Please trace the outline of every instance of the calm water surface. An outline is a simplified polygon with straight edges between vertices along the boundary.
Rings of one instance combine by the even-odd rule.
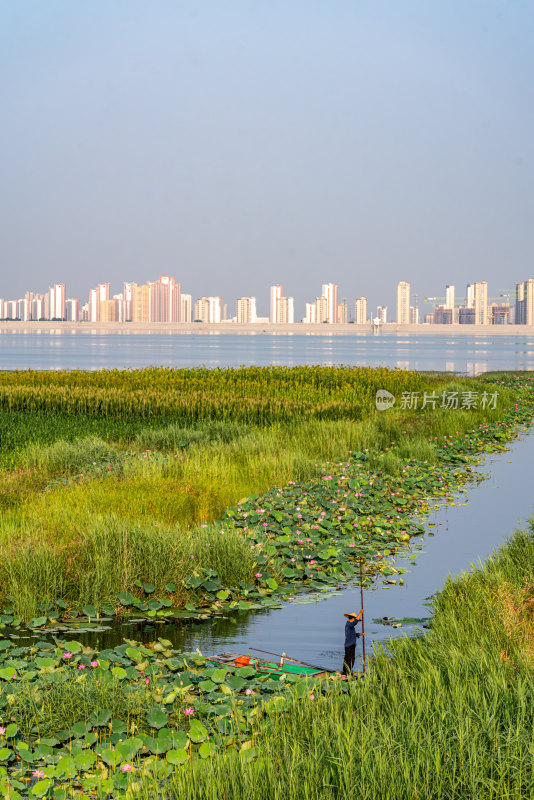
[[[219,367],[250,365],[351,365],[386,366],[425,370],[453,371],[475,375],[488,370],[506,369],[519,370],[534,370],[534,336],[515,334],[508,336],[483,335],[478,337],[436,335],[404,336],[383,335],[219,334],[155,334],[75,332],[57,330],[52,332],[6,332],[0,334],[0,369],[67,369],[138,368],[152,365],[182,367],[200,366]]]

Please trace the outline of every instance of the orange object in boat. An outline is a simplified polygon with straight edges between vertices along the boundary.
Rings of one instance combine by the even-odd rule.
[[[235,659],[235,665],[239,667],[246,666],[250,664],[250,657],[240,656]]]

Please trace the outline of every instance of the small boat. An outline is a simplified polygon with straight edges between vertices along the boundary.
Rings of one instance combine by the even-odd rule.
[[[206,657],[210,663],[228,666],[243,667],[252,667],[258,677],[262,677],[269,673],[274,680],[278,680],[285,675],[295,675],[303,677],[320,678],[325,677],[333,671],[305,664],[282,654],[278,662],[267,660],[253,656],[230,652],[226,652],[216,656]]]

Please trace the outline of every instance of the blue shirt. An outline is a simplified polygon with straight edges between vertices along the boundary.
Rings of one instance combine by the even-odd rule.
[[[356,644],[356,640],[360,637],[360,634],[355,631],[355,627],[360,620],[356,619],[353,621],[347,620],[345,627],[345,648]]]

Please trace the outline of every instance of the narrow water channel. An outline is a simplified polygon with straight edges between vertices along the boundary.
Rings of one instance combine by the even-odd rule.
[[[465,494],[457,497],[455,506],[442,506],[426,519],[427,534],[412,541],[417,555],[415,566],[408,559],[397,565],[408,570],[403,576],[404,585],[384,586],[380,581],[374,590],[367,590],[364,595],[367,653],[372,653],[372,643],[385,642],[392,637],[420,634],[421,623],[394,628],[372,621],[386,617],[423,619],[430,616],[429,599],[442,586],[448,575],[458,575],[472,564],[483,560],[533,514],[534,504],[532,469],[534,462],[534,435],[526,431],[509,446],[508,452],[486,457],[476,469],[487,477],[479,484],[470,486]],[[360,587],[352,587],[326,595],[302,595],[296,601],[282,602],[280,608],[215,617],[200,623],[179,622],[150,625],[143,624],[115,625],[110,630],[95,634],[75,634],[73,638],[78,638],[98,649],[117,646],[126,638],[149,641],[161,636],[170,639],[174,647],[186,652],[198,649],[205,654],[215,654],[226,650],[247,653],[253,648],[279,653],[284,652],[307,663],[338,670],[342,665],[345,613],[360,610]],[[361,647],[358,643],[355,669],[361,666]]]

